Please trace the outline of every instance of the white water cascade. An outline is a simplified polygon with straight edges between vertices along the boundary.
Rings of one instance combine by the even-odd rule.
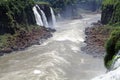
[[[109,72],[97,77],[91,80],[120,80],[120,51],[117,56],[116,54],[116,58],[115,56],[113,64],[111,67],[111,71],[109,71]]]
[[[42,26],[43,26],[43,24],[41,16],[37,10],[36,5],[35,7],[34,5],[33,10],[35,16],[36,22],[37,25]]]
[[[51,15],[52,17],[53,27],[57,26],[56,25],[56,18],[53,10],[50,6]]]
[[[45,27],[49,27],[47,19],[45,14],[43,10],[42,11],[38,5],[35,6],[40,10],[42,17],[43,20],[43,24]]]

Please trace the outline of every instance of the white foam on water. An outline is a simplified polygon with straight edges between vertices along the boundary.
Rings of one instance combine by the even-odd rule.
[[[113,64],[111,67],[111,70],[108,72],[102,75],[92,79],[93,80],[120,80],[120,56],[118,52],[118,55],[115,56]]]
[[[84,59],[81,59],[81,63],[84,64],[85,63]]]
[[[41,74],[41,71],[39,70],[34,70],[33,73],[36,74]]]
[[[100,76],[93,79],[91,80],[120,80],[120,68],[116,69],[105,74]]]
[[[53,39],[59,41],[67,41],[65,40],[71,41],[77,43],[84,42],[84,37],[80,37],[80,33],[79,35],[80,30],[79,33],[77,29],[75,30],[64,31],[63,33],[59,33],[56,35],[54,35]],[[81,35],[82,35],[82,34],[81,33]]]

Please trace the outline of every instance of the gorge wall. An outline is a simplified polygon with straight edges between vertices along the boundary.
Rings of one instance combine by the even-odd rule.
[[[26,28],[25,29],[29,28],[30,25],[36,25],[36,22],[34,14],[33,9],[32,9],[36,4],[33,0],[26,0],[24,1],[20,0],[14,1],[16,0],[6,0],[8,1],[3,0],[5,1],[0,1],[0,34],[11,33],[9,34],[14,34],[16,30],[18,30],[22,28]],[[43,12],[44,12],[48,22],[51,22],[52,21],[52,17],[50,9],[50,5],[48,4],[43,4],[37,3],[37,4]],[[37,10],[42,17],[42,14],[38,9],[37,7]]]
[[[42,43],[40,41],[44,42],[42,40],[42,39],[46,39],[53,36],[52,35],[51,32],[54,32],[53,25],[55,23],[55,19],[52,18],[55,18],[54,12],[52,8],[51,8],[49,4],[39,2],[37,3],[32,0],[6,0],[1,0],[0,3],[0,55],[4,55],[2,54],[7,53],[18,50],[22,50],[34,44],[38,44]],[[42,24],[37,24],[40,20]]]
[[[32,9],[33,5],[34,7],[34,2],[31,0],[27,0],[23,1],[19,0],[17,1],[13,0],[10,0],[6,1],[1,1],[0,4],[0,34],[2,34],[9,33],[14,34],[16,29],[18,29],[20,24],[23,25],[31,25],[35,24],[35,19],[33,15],[34,15]],[[26,4],[27,3],[29,4]]]
[[[102,9],[102,16],[101,20],[103,24],[109,24],[107,23],[112,24],[119,22],[120,22],[120,1],[118,0],[103,0]]]
[[[120,1],[118,0],[103,0],[102,7],[102,15],[101,20],[102,24],[104,24],[108,25],[108,26],[111,30],[111,34],[106,44],[106,51],[107,53],[105,57],[105,65],[109,70],[111,63],[112,65],[112,62],[114,58],[117,54],[120,49],[120,28],[119,30],[120,23],[119,25],[120,21]]]

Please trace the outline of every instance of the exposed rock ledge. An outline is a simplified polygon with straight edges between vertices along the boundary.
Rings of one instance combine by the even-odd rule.
[[[105,30],[105,27],[99,22],[97,23],[93,23],[93,27],[89,27],[85,29],[86,39],[85,41],[86,45],[86,46],[81,49],[86,52],[88,54],[92,55],[94,57],[103,57],[106,51],[105,50],[105,43],[108,37],[109,37],[109,33],[108,32],[106,28]]]
[[[39,45],[43,42],[43,41],[51,37],[52,37],[52,32],[55,32],[55,30],[51,29],[47,29],[43,27],[39,29],[31,29],[33,30],[29,32],[23,31],[25,30],[17,32],[20,33],[15,36],[17,38],[13,38],[9,37],[7,43],[8,41],[8,47],[6,47],[0,50],[0,56],[5,55],[3,54],[8,54],[14,51],[18,51],[26,49],[26,48],[31,46],[32,45],[36,45],[34,44]]]

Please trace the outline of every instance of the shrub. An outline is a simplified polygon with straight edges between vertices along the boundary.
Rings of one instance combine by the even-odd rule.
[[[23,24],[27,26],[29,24],[35,24],[35,20],[34,15],[32,9],[32,8],[34,5],[34,1],[32,0],[3,0],[1,1],[0,2],[0,34],[9,33],[14,34],[16,29],[17,29],[17,25]]]
[[[106,51],[107,53],[104,59],[105,65],[108,69],[109,67],[114,55],[116,55],[120,49],[120,29],[119,28],[115,30],[114,30],[111,35],[106,44]]]
[[[119,15],[120,11],[120,0],[103,0],[102,7],[102,15],[101,22],[104,24],[114,24],[118,22],[120,22],[120,13]]]

